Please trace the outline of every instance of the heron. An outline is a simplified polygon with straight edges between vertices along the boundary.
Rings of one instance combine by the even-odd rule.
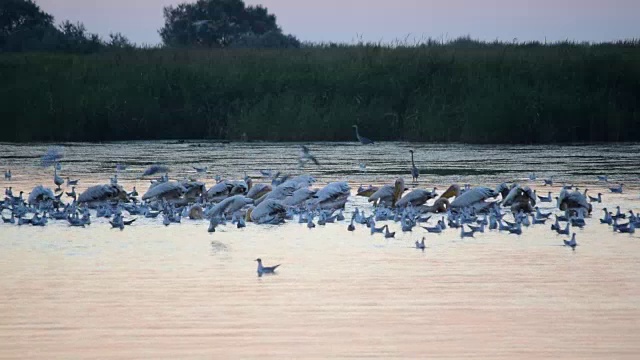
[[[361,144],[366,145],[373,144],[375,143],[371,140],[367,138],[360,135],[359,132],[358,125],[353,125],[353,127],[355,130],[357,139]]]
[[[410,150],[411,156],[411,161],[412,165],[411,172],[414,184],[415,183],[417,183],[419,175],[419,171],[417,167],[415,166],[414,157],[414,150]]]

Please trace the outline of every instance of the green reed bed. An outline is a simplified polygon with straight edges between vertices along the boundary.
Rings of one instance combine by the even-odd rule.
[[[359,123],[362,134],[377,140],[395,140],[485,143],[522,143],[628,141],[640,141],[640,42],[631,41],[610,44],[588,45],[566,43],[549,45],[525,44],[458,43],[409,47],[359,46],[320,46],[286,50],[251,50],[143,49],[83,55],[31,53],[27,54],[0,54],[0,115],[2,120],[1,141],[92,141],[150,139],[240,139],[245,133],[249,140],[300,141],[337,141],[354,139],[352,124]]]

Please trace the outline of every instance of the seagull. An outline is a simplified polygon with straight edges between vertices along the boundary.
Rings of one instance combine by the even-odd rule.
[[[67,186],[73,186],[78,185],[79,180],[71,180],[68,176],[67,179]]]
[[[314,156],[310,154],[310,151],[308,147],[304,145],[300,145],[301,147],[301,153],[298,161],[301,168],[307,161],[311,161],[316,165],[321,165],[318,161]]]
[[[535,174],[536,173],[531,173],[529,176],[529,180],[534,181],[537,179],[537,178]]]
[[[464,226],[461,226],[461,231],[460,235],[461,239],[464,239],[465,237],[469,237],[473,238],[474,236],[474,232],[472,230],[467,232],[467,231],[464,230]]]
[[[395,236],[395,232],[390,232],[389,229],[388,225],[385,225],[385,238],[394,238]]]
[[[282,264],[274,265],[276,266],[267,267],[263,266],[262,261],[259,257],[258,259],[254,260],[258,262],[258,264],[257,273],[260,278],[264,274],[275,274],[275,270]]]
[[[4,179],[8,181],[10,181],[12,177],[12,175],[11,170],[6,170],[4,175]]]
[[[625,184],[620,184],[616,187],[611,187],[609,188],[612,193],[616,193],[620,194],[623,193],[623,185]]]
[[[596,197],[588,196],[591,202],[603,203],[602,202],[602,194],[600,193],[596,194],[599,195]]]
[[[67,192],[66,194],[69,198],[70,197],[74,199],[74,202],[77,198],[77,195],[75,190],[75,186],[73,186],[71,192]]]
[[[608,182],[608,176],[604,175],[605,176],[598,175],[597,177],[599,181],[606,182]]]
[[[415,244],[416,249],[418,249],[424,251],[426,247],[425,246],[425,237],[423,237],[421,241],[421,242],[416,241]]]
[[[548,196],[544,197],[544,196],[537,195],[541,203],[542,202],[552,202],[552,196],[551,192],[548,192]]]
[[[575,251],[575,247],[579,245],[577,244],[576,239],[576,233],[573,233],[571,239],[569,240],[563,240],[565,246],[571,247],[573,251]]]
[[[208,167],[199,167],[193,166],[193,168],[196,172],[200,174],[204,174],[207,173],[208,169]]]
[[[547,179],[544,179],[544,186],[550,185],[548,186],[553,186],[553,177],[551,177]]]

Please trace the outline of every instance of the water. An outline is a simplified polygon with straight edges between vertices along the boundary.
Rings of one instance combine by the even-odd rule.
[[[0,345],[0,358],[328,358],[513,358],[636,359],[640,354],[640,235],[613,234],[608,226],[597,224],[603,206],[640,210],[638,144],[551,147],[439,145],[392,143],[367,147],[345,144],[310,144],[322,166],[306,168],[322,183],[347,178],[355,189],[360,183],[388,184],[399,174],[409,179],[409,147],[416,150],[416,164],[421,170],[421,187],[442,189],[453,182],[490,185],[514,179],[545,191],[541,179],[555,174],[555,184],[570,183],[604,194],[605,204],[597,204],[585,230],[577,230],[579,245],[575,253],[559,245],[565,237],[550,233],[548,225],[529,228],[519,237],[489,232],[461,242],[457,230],[435,235],[418,232],[402,234],[397,224],[390,225],[397,233],[395,241],[371,235],[361,227],[349,234],[344,223],[309,229],[294,222],[279,227],[249,225],[244,229],[222,227],[213,235],[206,233],[207,223],[188,221],[165,228],[159,220],[141,219],[123,232],[111,229],[102,218],[86,229],[69,228],[60,222],[41,228],[0,225]],[[136,178],[149,163],[169,164],[174,178],[195,174],[190,165],[209,166],[208,185],[215,174],[237,178],[246,173],[257,178],[260,169],[298,171],[296,144],[135,143],[107,144],[66,144],[61,176],[80,179],[79,191],[93,184],[108,182],[119,162],[130,166],[119,177],[128,190],[135,184],[142,194],[149,182]],[[48,146],[0,144],[0,169],[12,168],[14,191],[28,191],[38,183],[52,186],[52,170],[38,167],[38,157]],[[261,256],[266,265],[282,263],[278,276],[257,278],[254,259]],[[594,174],[609,174],[610,180],[625,183],[625,194],[612,195]],[[424,235],[428,248],[423,253],[411,247]],[[353,197],[347,207],[366,207],[366,199]],[[531,183],[525,179],[534,170],[539,180]],[[366,163],[366,173],[357,164]]]

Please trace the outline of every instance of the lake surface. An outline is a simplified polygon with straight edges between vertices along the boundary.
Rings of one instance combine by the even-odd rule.
[[[636,359],[640,358],[640,235],[614,234],[608,226],[598,224],[604,207],[640,211],[640,144],[553,146],[486,146],[392,143],[361,146],[353,143],[309,144],[321,165],[297,168],[297,144],[270,143],[134,142],[98,144],[65,144],[61,176],[81,179],[78,192],[93,184],[107,183],[119,162],[129,167],[119,177],[125,188],[145,192],[149,183],[138,176],[151,163],[167,163],[174,179],[196,174],[190,165],[209,166],[208,186],[216,173],[225,178],[241,178],[245,172],[259,182],[259,169],[310,173],[322,184],[335,180],[348,180],[354,190],[361,184],[385,184],[400,176],[410,179],[409,148],[416,151],[416,166],[421,169],[419,187],[444,189],[452,183],[494,186],[503,181],[517,181],[557,195],[563,182],[605,194],[603,204],[596,204],[584,230],[576,230],[579,244],[575,252],[561,246],[564,237],[551,232],[548,224],[527,228],[521,237],[491,231],[463,241],[455,229],[436,236],[415,228],[413,233],[401,233],[398,224],[389,223],[397,238],[388,240],[359,225],[353,234],[346,230],[347,223],[329,224],[310,230],[294,221],[281,226],[248,225],[244,230],[227,225],[208,235],[206,221],[188,221],[165,228],[158,220],[140,219],[124,231],[112,230],[105,219],[95,219],[87,229],[70,228],[58,221],[43,228],[0,225],[0,358],[68,359],[73,358],[345,358]],[[13,169],[13,181],[0,183],[28,193],[37,183],[52,187],[52,169],[39,167],[39,158],[49,145],[0,144],[0,170]],[[256,277],[254,258],[261,257],[267,265],[282,263],[277,276]],[[595,174],[608,174],[611,182],[625,184],[624,194],[610,194],[605,183],[598,182]],[[364,198],[352,197],[347,206],[348,214],[356,206],[370,210]],[[413,249],[413,241],[427,237],[427,249],[423,252]],[[542,179],[553,175],[557,186],[543,188]],[[542,204],[542,211],[551,211],[553,204]],[[539,180],[527,180],[533,170]]]

